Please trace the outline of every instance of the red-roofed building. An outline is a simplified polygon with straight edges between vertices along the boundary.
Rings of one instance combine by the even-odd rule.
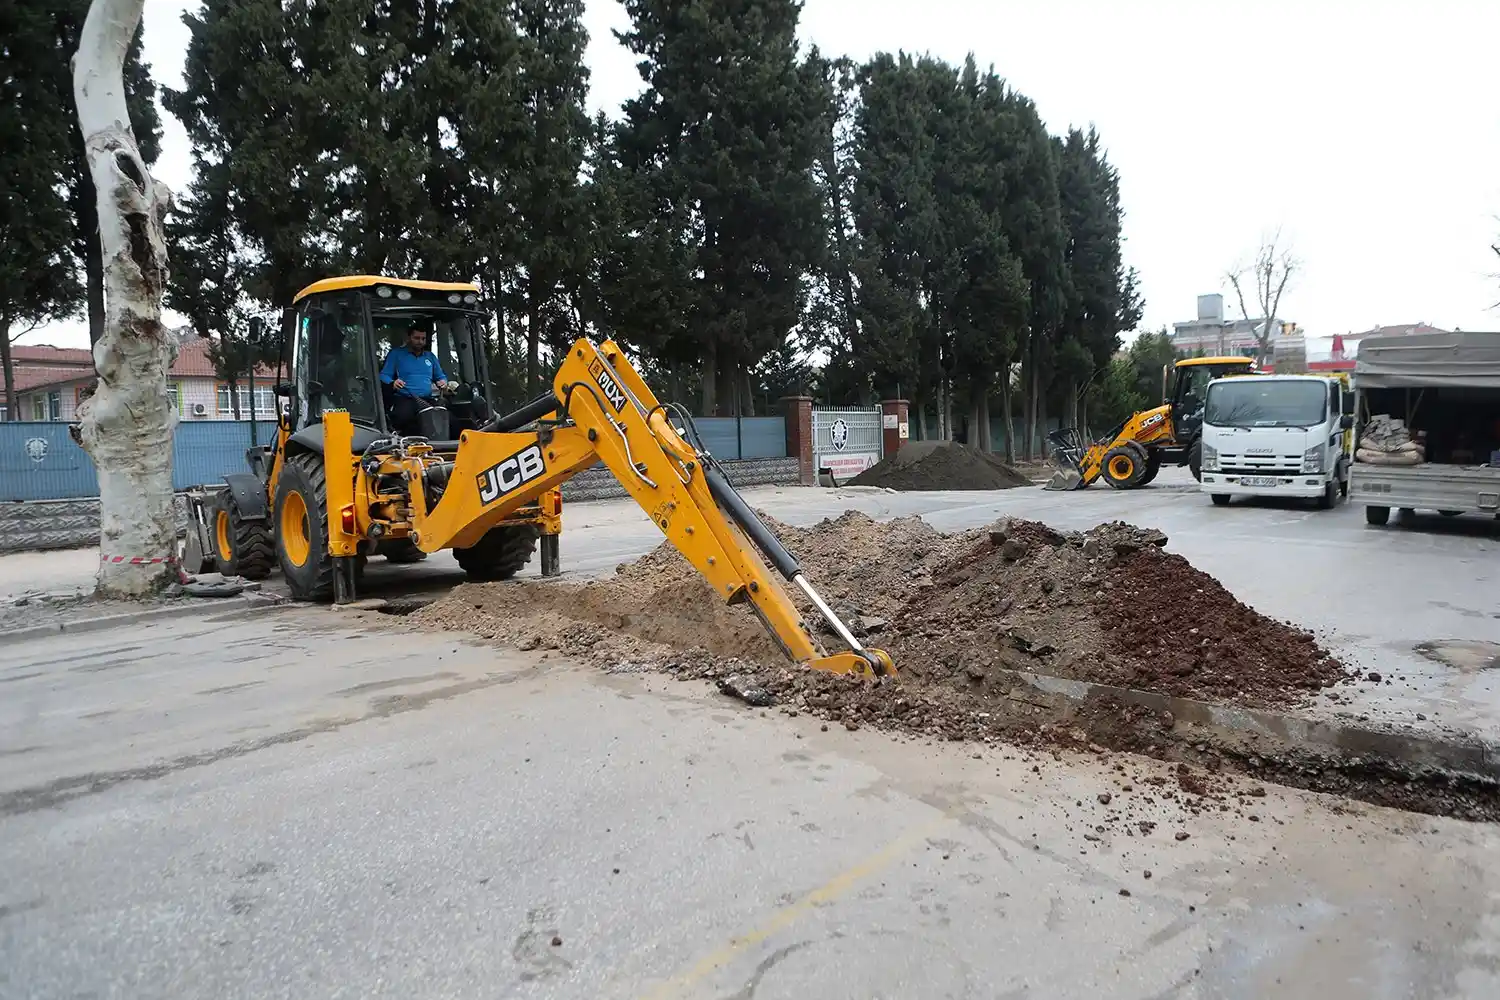
[[[19,421],[72,421],[86,390],[95,379],[91,352],[86,349],[60,348],[47,345],[13,345],[12,350]],[[228,420],[234,417],[228,385],[216,378],[208,354],[208,340],[193,337],[184,343],[169,373],[168,388],[182,420]],[[256,417],[274,420],[277,402],[272,391],[275,369],[259,366],[256,373]],[[242,418],[249,416],[250,399],[248,388],[242,380],[237,388]],[[9,418],[9,402],[0,384],[0,421]]]

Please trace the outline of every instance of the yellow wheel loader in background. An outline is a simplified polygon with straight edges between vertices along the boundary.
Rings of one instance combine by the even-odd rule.
[[[1109,434],[1086,446],[1077,428],[1063,428],[1048,434],[1053,459],[1059,470],[1048,489],[1083,489],[1100,478],[1115,489],[1131,489],[1147,485],[1156,477],[1162,464],[1189,466],[1196,480],[1200,474],[1200,442],[1203,406],[1208,382],[1216,378],[1257,372],[1253,359],[1242,357],[1183,358],[1175,363],[1175,384],[1167,401],[1155,408],[1135,413]]]
[[[364,563],[373,554],[401,563],[449,548],[472,580],[506,580],[528,564],[540,540],[543,576],[560,573],[561,484],[602,462],[652,521],[727,603],[749,603],[789,658],[812,668],[870,676],[895,673],[888,653],[863,647],[803,575],[797,562],[747,504],[700,441],[686,410],[658,402],[616,343],[579,338],[568,351],[548,392],[510,414],[492,415],[483,394],[488,380],[476,286],[355,275],[322,280],[301,291],[283,317],[283,359],[292,376],[275,391],[286,403],[273,444],[248,452],[251,472],[227,476],[224,488],[190,496],[199,545],[224,573],[263,579],[274,558],[296,600],[353,600]],[[406,436],[391,431],[390,401],[377,380],[382,350],[399,346],[414,318],[432,325],[431,349],[460,388],[441,405],[421,409],[422,435]],[[830,654],[820,648],[782,581],[800,590],[849,648]]]

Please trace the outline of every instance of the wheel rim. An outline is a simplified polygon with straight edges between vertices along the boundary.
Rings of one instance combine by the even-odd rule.
[[[1124,480],[1129,478],[1133,471],[1134,463],[1128,456],[1118,455],[1111,459],[1109,463],[1109,473],[1112,478],[1118,480]]]
[[[279,527],[279,536],[283,550],[290,562],[299,567],[305,565],[311,552],[311,543],[306,504],[300,493],[291,490],[282,505]]]
[[[230,519],[227,511],[217,511],[215,527],[216,541],[219,558],[226,563],[230,562],[233,558],[230,527]]]

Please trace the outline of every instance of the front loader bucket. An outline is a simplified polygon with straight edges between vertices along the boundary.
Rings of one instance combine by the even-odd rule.
[[[1057,470],[1044,486],[1045,490],[1060,491],[1069,491],[1083,488],[1085,484],[1081,472],[1081,462],[1085,451],[1081,434],[1074,428],[1061,428],[1048,434],[1051,458]]]

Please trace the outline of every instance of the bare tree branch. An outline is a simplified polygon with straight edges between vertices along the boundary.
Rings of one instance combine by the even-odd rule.
[[[1263,242],[1250,265],[1240,264],[1227,273],[1226,277],[1235,291],[1243,318],[1248,322],[1258,318],[1262,324],[1256,334],[1258,362],[1262,364],[1273,354],[1272,339],[1276,332],[1280,304],[1288,286],[1301,269],[1301,263],[1281,241],[1280,228]],[[1250,317],[1245,292],[1246,281],[1253,282],[1254,300],[1260,312],[1258,317]]]

